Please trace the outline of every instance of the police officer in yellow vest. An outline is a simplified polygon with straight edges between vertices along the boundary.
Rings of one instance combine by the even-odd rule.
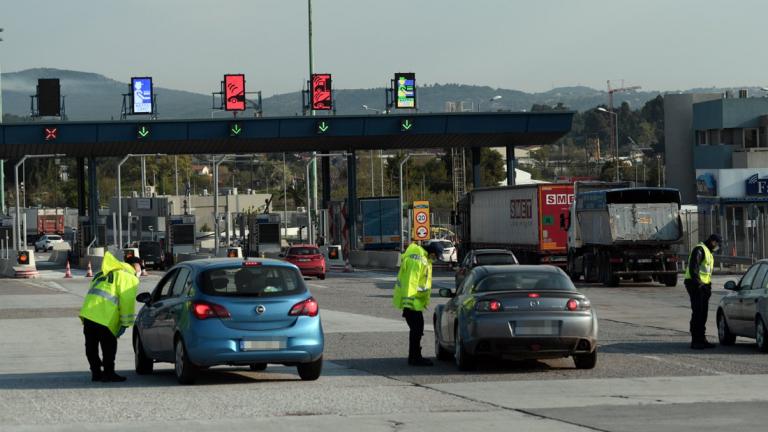
[[[718,251],[723,239],[717,234],[713,234],[703,243],[699,243],[691,252],[686,270],[684,283],[690,299],[692,313],[690,323],[690,331],[692,338],[691,349],[700,349],[714,348],[715,345],[707,341],[705,333],[709,302],[711,294],[711,277],[714,266],[714,258],[712,252]]]
[[[393,296],[393,307],[403,310],[402,315],[406,320],[409,327],[409,347],[408,364],[414,366],[432,366],[433,362],[422,357],[420,342],[423,335],[424,325],[423,312],[429,304],[431,293],[432,266],[426,250],[416,243],[411,243],[401,257],[401,263]]]
[[[125,382],[126,378],[115,373],[115,359],[117,348],[117,340],[135,320],[135,299],[142,267],[138,258],[129,259],[129,263],[122,262],[106,251],[100,271],[92,280],[79,314],[84,326],[85,348],[92,375],[92,381],[117,382]],[[103,355],[103,361],[99,356],[99,345]]]

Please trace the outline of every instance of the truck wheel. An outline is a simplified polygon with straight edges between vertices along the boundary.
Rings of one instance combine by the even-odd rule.
[[[678,279],[677,274],[672,274],[674,275],[665,275],[661,278],[661,282],[663,282],[665,286],[670,287],[674,287],[677,285],[677,281]]]
[[[601,272],[600,272],[603,285],[607,287],[618,287],[620,283],[620,277],[612,272],[612,267],[608,261],[607,255],[601,256]]]
[[[581,274],[573,272],[571,272],[570,271],[569,276],[572,282],[578,282],[581,278]]]

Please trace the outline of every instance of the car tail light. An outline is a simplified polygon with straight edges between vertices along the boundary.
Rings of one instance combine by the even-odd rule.
[[[289,312],[289,316],[306,316],[313,317],[318,315],[319,311],[319,307],[317,301],[311,297],[307,299],[294,305]]]
[[[609,259],[609,263],[614,264],[619,264],[623,262],[623,258],[619,257],[613,257]]]
[[[591,309],[591,302],[587,299],[572,299],[567,300],[566,306],[566,310],[571,311],[583,311]]]
[[[673,255],[674,256],[668,256],[666,259],[667,262],[678,262],[679,260],[679,258],[678,257]]]
[[[530,298],[539,298],[540,296],[540,294],[536,293],[529,293],[528,296]]]
[[[475,308],[477,311],[486,312],[498,312],[503,310],[503,306],[500,301],[493,299],[495,300],[485,300],[477,302]]]
[[[229,319],[231,316],[228,310],[223,306],[214,303],[202,302],[194,302],[192,305],[192,311],[195,317],[201,320],[212,318]]]

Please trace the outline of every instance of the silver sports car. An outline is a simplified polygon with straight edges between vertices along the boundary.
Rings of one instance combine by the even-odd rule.
[[[434,314],[435,348],[437,359],[444,360],[454,359],[459,369],[466,370],[474,368],[477,356],[495,356],[507,359],[546,359],[572,356],[577,369],[590,369],[596,366],[598,322],[595,312],[586,296],[578,292],[566,274],[558,267],[543,265],[503,265],[475,267],[456,290],[440,289],[440,296],[452,298],[445,304],[437,306]]]

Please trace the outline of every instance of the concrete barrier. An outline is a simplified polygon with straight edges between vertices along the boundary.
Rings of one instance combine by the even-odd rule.
[[[355,267],[364,267],[388,269],[397,269],[399,266],[400,253],[396,251],[350,251],[350,263]]]

